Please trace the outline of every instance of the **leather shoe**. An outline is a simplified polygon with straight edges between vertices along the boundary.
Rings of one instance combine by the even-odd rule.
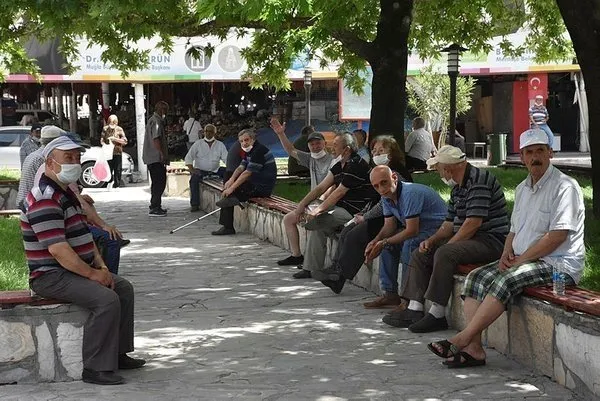
[[[141,367],[145,365],[146,361],[143,359],[129,357],[129,356],[125,354],[121,354],[120,356],[119,354],[118,365],[119,369],[136,369]]]
[[[191,206],[191,207],[190,211],[193,212],[198,212],[199,210],[199,206]]]
[[[102,385],[116,385],[124,383],[124,378],[121,376],[116,374],[112,371],[97,371],[89,369],[84,368],[82,374],[82,380],[87,383],[97,384]]]
[[[236,234],[236,233],[235,229],[231,228],[221,227],[220,229],[215,231],[211,232],[212,235],[232,235]]]
[[[385,323],[392,326],[402,328],[406,328],[422,319],[424,315],[422,311],[416,311],[407,309],[400,312],[394,313],[389,313],[384,316],[382,320]]]
[[[431,313],[427,313],[424,317],[417,322],[412,324],[408,328],[411,332],[418,333],[426,333],[445,330],[449,329],[446,317],[439,318],[435,318]]]
[[[377,298],[373,301],[367,302],[362,305],[368,309],[374,309],[395,307],[402,303],[402,298],[397,294],[390,293],[386,293],[385,295]]]
[[[328,287],[336,294],[340,294],[342,290],[346,280],[341,274],[338,280],[325,280],[321,281],[324,285]]]
[[[298,272],[294,274],[293,275],[292,277],[296,279],[303,279],[312,278],[311,271],[310,271],[302,269]]]
[[[122,239],[122,237],[119,241],[120,248],[123,248],[130,244],[131,241],[128,239]]]

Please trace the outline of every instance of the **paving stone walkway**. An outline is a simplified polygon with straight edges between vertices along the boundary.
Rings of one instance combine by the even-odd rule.
[[[442,367],[441,360],[425,349],[428,342],[450,336],[452,331],[422,336],[381,323],[382,312],[364,309],[361,304],[373,295],[349,284],[339,297],[316,281],[291,279],[294,268],[277,266],[275,260],[287,256],[285,251],[246,234],[226,237],[212,237],[209,232],[217,227],[217,220],[211,217],[171,236],[169,230],[201,215],[189,213],[188,199],[167,198],[164,205],[170,210],[166,218],[147,217],[148,188],[138,187],[90,191],[106,219],[118,225],[132,242],[122,253],[121,274],[133,282],[136,289],[136,354],[149,360],[145,369],[123,372],[128,384],[112,387],[98,386],[77,382],[1,386],[1,400],[265,400],[312,400],[317,401],[376,400],[580,400],[584,398],[526,369],[492,350],[488,350],[488,366],[457,371]]]

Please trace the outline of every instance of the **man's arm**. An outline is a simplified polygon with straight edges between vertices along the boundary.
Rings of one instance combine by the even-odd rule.
[[[318,198],[324,193],[326,192],[328,188],[334,184],[334,178],[332,173],[328,171],[328,173],[321,183],[320,183],[305,196],[298,204],[296,211],[303,213],[307,206],[313,201]]]
[[[548,255],[558,248],[567,238],[569,230],[557,230],[553,231],[550,231],[543,236],[534,244],[527,249],[522,255],[515,257],[514,265],[518,265],[537,260]]]
[[[483,218],[479,217],[467,217],[458,231],[452,237],[448,242],[449,244],[459,241],[467,240],[472,238],[481,226],[483,222]]]
[[[112,285],[112,277],[106,266],[96,269],[85,263],[66,241],[49,245],[48,250],[51,254],[63,268],[81,276],[97,282],[104,286],[108,287]]]
[[[197,147],[194,143],[190,148],[186,154],[184,158],[184,161],[190,173],[193,173],[194,169],[193,162],[196,157],[196,151]]]
[[[414,131],[410,133],[409,133],[406,139],[405,144],[405,153],[407,154],[411,149],[414,144],[416,139],[416,135]]]
[[[238,176],[229,188],[232,192],[240,186],[250,178],[252,174],[253,173],[247,170],[245,170],[240,174]]]
[[[88,222],[108,232],[111,239],[123,238],[120,232],[117,228],[106,223],[98,214],[94,206],[89,203],[81,194],[76,194],[77,197],[82,207],[83,211],[86,216]]]
[[[273,129],[281,143],[284,149],[288,154],[290,156],[298,160],[298,155],[297,150],[289,140],[285,134],[285,125],[280,124],[276,117],[271,117],[271,128]]]
[[[428,238],[428,241],[433,243],[434,244],[446,239],[452,237],[453,233],[453,222],[451,221],[444,221],[438,230],[432,236]]]
[[[326,198],[324,200],[315,210],[311,212],[311,215],[316,216],[322,213],[328,209],[336,204],[341,199],[345,196],[349,189],[340,183],[331,194]]]

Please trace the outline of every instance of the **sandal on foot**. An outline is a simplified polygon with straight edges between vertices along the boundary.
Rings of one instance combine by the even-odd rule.
[[[451,343],[447,340],[442,340],[442,341],[430,343],[427,345],[428,349],[436,355],[442,358],[446,359],[457,355],[460,353],[460,349],[455,345]],[[436,345],[442,348],[441,352],[433,346]]]
[[[450,369],[473,367],[482,366],[486,364],[486,359],[480,360],[476,359],[466,352],[462,351],[454,356],[453,360],[448,360],[441,363],[446,366]]]

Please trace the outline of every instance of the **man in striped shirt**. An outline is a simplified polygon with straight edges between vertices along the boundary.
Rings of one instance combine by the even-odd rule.
[[[540,129],[545,132],[548,138],[548,142],[551,149],[553,144],[554,135],[547,123],[549,119],[549,114],[546,108],[543,103],[544,100],[542,95],[536,95],[534,104],[529,108],[530,129]]]
[[[509,229],[509,222],[503,190],[496,178],[489,171],[479,169],[469,164],[464,153],[458,148],[447,145],[441,148],[436,156],[427,161],[428,167],[437,169],[442,180],[452,188],[446,220],[436,233],[421,243],[418,249],[412,253],[409,263],[408,281],[402,296],[410,301],[407,310],[395,310],[383,318],[384,322],[396,327],[408,327],[410,331],[421,333],[448,329],[445,314],[445,309],[453,287],[453,276],[458,265],[469,264],[485,264],[499,259],[502,253],[505,239]],[[432,306],[428,313],[424,313],[424,299],[432,301]]]
[[[133,329],[134,295],[132,285],[126,280],[109,272],[93,241],[80,202],[68,186],[77,180],[81,174],[80,155],[84,148],[65,136],[60,136],[44,147],[45,172],[26,197],[25,211],[20,216],[26,256],[30,272],[30,286],[38,294],[44,297],[62,299],[89,310],[90,314],[85,324],[82,348],[83,364],[82,380],[96,384],[120,384],[124,379],[114,372],[118,369],[130,369],[142,367],[146,361],[129,357],[127,353],[133,351]]]

